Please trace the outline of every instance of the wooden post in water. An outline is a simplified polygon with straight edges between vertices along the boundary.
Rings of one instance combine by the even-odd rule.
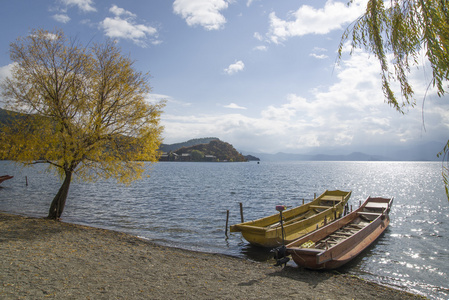
[[[26,186],[28,186],[28,182],[27,177],[26,175]]]
[[[227,210],[226,222],[225,233],[226,237],[228,237],[228,226],[229,214],[229,210]]]
[[[305,201],[303,197],[302,202],[303,206],[304,205],[304,201]]]
[[[243,208],[242,203],[238,204],[240,205],[240,209],[241,223],[245,222],[244,221],[243,212]]]

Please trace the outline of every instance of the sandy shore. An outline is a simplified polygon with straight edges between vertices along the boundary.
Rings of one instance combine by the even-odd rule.
[[[156,245],[150,242],[122,233],[60,222],[12,215],[0,212],[0,299],[217,299],[413,299],[421,297],[365,281],[357,278],[330,272],[318,272],[288,267],[283,269],[266,263],[258,263],[228,256],[194,252]]]

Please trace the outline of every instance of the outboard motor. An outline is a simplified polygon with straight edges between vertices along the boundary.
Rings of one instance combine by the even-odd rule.
[[[285,246],[284,230],[283,225],[283,218],[282,213],[287,207],[284,205],[277,205],[275,210],[279,211],[280,215],[281,232],[282,236],[282,246],[280,246],[272,250],[273,253],[274,251],[274,257],[276,260],[276,262],[275,266],[279,266],[284,265],[284,268],[290,259],[287,255],[287,249]]]

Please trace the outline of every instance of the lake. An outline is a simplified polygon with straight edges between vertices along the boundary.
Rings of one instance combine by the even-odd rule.
[[[270,252],[250,245],[237,233],[230,233],[225,237],[226,210],[230,210],[230,224],[240,223],[239,203],[242,203],[245,221],[276,213],[275,205],[297,206],[328,190],[338,189],[353,192],[348,204],[355,208],[369,196],[394,197],[390,226],[378,240],[358,257],[339,271],[360,276],[368,280],[423,295],[432,299],[449,299],[449,203],[445,194],[441,173],[441,162],[263,162],[229,163],[162,162],[148,167],[150,177],[133,182],[130,186],[117,185],[113,180],[90,183],[72,182],[66,206],[63,215],[63,221],[125,232],[148,239],[160,244],[199,251],[220,253],[272,263]],[[0,175],[15,175],[13,179],[4,182],[0,191],[0,210],[29,216],[46,217],[52,199],[62,182],[52,174],[44,172],[45,168],[41,165],[23,169],[8,161],[0,161]]]

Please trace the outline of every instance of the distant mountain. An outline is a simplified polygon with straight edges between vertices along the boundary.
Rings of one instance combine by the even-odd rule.
[[[260,161],[260,158],[256,157],[252,155],[245,155],[243,156],[247,159],[245,160],[252,161]]]
[[[192,139],[185,142],[178,143],[172,144],[161,144],[159,148],[160,151],[165,152],[172,152],[184,147],[189,147],[201,144],[208,144],[212,141],[216,140],[220,140],[218,138],[214,137],[207,137],[209,138],[204,138]]]
[[[280,152],[276,154],[268,154],[243,151],[245,154],[259,157],[263,161],[438,161],[442,160],[436,156],[444,148],[444,143],[432,142],[408,147],[371,147],[371,155],[363,152],[353,152],[349,154],[327,154],[325,150],[320,150],[324,152],[317,154],[312,153],[306,154],[296,154]]]
[[[7,125],[7,126],[11,124],[18,118],[23,118],[25,115],[20,114],[16,112],[11,111],[0,108],[0,125]]]

